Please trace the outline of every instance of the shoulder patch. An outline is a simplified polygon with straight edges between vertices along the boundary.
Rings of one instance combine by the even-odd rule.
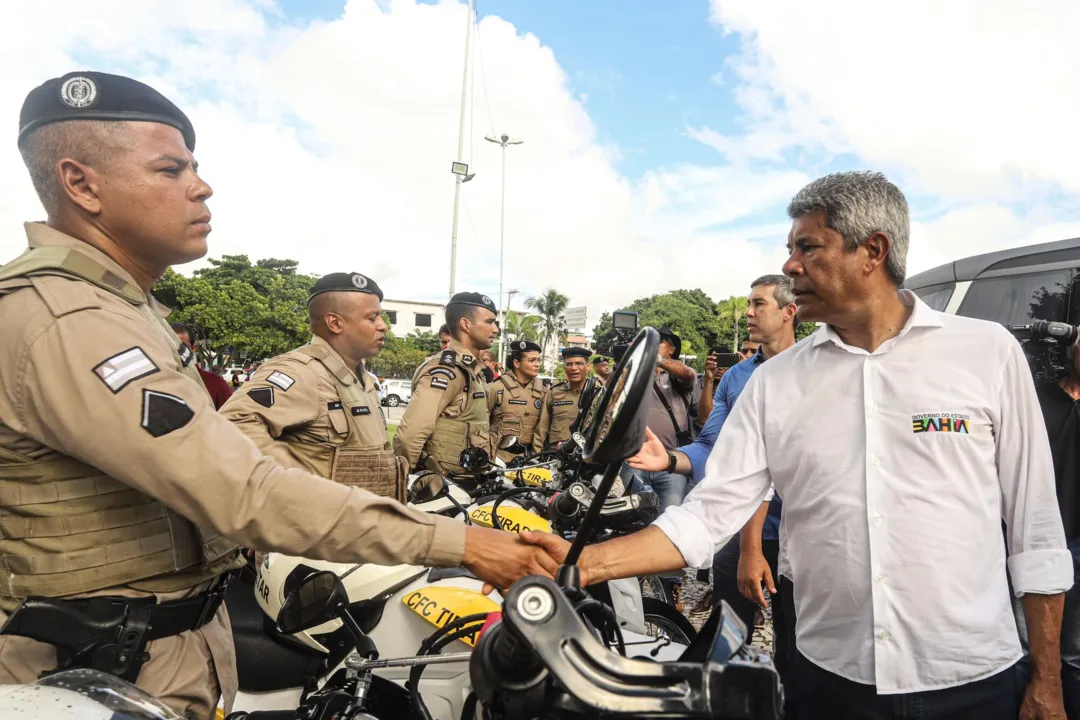
[[[144,389],[143,395],[141,427],[156,438],[166,435],[187,425],[194,416],[194,412],[181,398],[165,393]]]
[[[441,353],[439,363],[440,365],[449,366],[455,365],[457,361],[457,355],[455,351],[451,350],[446,350]]]
[[[158,372],[158,368],[142,349],[136,346],[104,360],[91,370],[101,379],[114,395],[133,381]]]
[[[466,364],[472,364],[474,360],[474,357],[470,355],[467,354],[462,356],[462,361]]]
[[[180,342],[178,350],[178,353],[183,367],[187,367],[194,358],[194,354],[189,346],[185,343]]]
[[[274,388],[267,387],[253,389],[248,392],[248,396],[256,403],[266,408],[271,408],[274,404]]]
[[[443,376],[449,379],[456,379],[456,374],[451,370],[445,367],[438,366],[431,369],[428,374],[434,376]]]
[[[267,382],[275,385],[284,391],[288,391],[295,382],[293,378],[280,371],[273,371],[267,378]]]
[[[430,385],[434,388],[443,390],[447,389],[448,385],[448,381],[444,378],[440,377],[432,377]]]

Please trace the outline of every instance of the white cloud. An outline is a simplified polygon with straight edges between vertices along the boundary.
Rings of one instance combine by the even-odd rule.
[[[834,153],[854,152],[872,166],[901,169],[910,190],[976,199],[992,196],[1019,199],[1042,192],[1044,182],[1080,193],[1080,145],[1074,141],[1076,119],[1080,113],[1080,47],[1072,37],[1080,21],[1080,3],[1070,0],[1018,3],[1008,0],[942,2],[926,0],[881,3],[856,0],[823,0],[813,3],[783,3],[772,0],[712,0],[712,17],[724,30],[741,35],[743,52],[731,65],[741,82],[740,97],[751,130],[741,151],[755,157],[774,158],[781,143],[759,143],[760,126],[786,136],[783,147],[818,147]]]
[[[442,299],[447,290],[453,187],[449,166],[456,150],[465,21],[464,5],[451,1],[432,6],[409,0],[351,0],[338,20],[293,26],[276,7],[265,2],[198,0],[177,13],[169,3],[128,0],[89,4],[73,1],[41,5],[3,4],[0,26],[8,29],[0,46],[0,79],[9,91],[0,98],[0,116],[14,117],[26,91],[45,78],[85,66],[133,75],[153,84],[183,106],[196,124],[201,171],[215,189],[210,257],[227,253],[296,258],[304,271],[320,273],[352,268],[375,276],[391,297]],[[581,94],[576,97],[550,47],[496,16],[482,19],[471,84],[475,99],[466,151],[477,177],[464,187],[458,249],[458,287],[495,294],[498,284],[500,149],[481,138],[494,129],[526,140],[507,151],[506,288],[520,288],[519,300],[553,285],[590,309],[590,324],[605,310],[647,293],[698,285],[719,296],[741,291],[754,275],[775,268],[773,244],[765,248],[748,233],[718,233],[716,226],[750,216],[787,197],[804,179],[798,172],[753,173],[690,166],[656,170],[632,182],[613,168],[620,150],[600,143]],[[41,215],[11,141],[0,146],[0,224],[10,229],[0,236],[0,255],[10,257],[22,247],[16,223]],[[496,127],[489,124],[485,86]]]

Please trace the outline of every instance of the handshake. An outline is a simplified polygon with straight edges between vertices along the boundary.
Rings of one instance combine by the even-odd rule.
[[[463,565],[485,583],[485,594],[496,588],[504,591],[520,578],[529,575],[540,575],[553,578],[570,550],[570,543],[557,535],[535,531],[523,531],[517,535],[500,530],[469,526],[466,533],[466,542]],[[598,582],[584,565],[589,553],[585,552],[581,558],[583,585]]]

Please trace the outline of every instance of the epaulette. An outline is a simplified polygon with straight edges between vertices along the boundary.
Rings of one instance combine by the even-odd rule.
[[[449,366],[453,366],[457,364],[457,353],[453,350],[447,349],[442,351],[439,361],[439,365]]]

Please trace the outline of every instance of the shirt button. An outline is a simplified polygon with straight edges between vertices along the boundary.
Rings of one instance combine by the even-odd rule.
[[[885,576],[883,573],[879,573],[876,579],[878,583],[882,583],[884,582]]]
[[[873,521],[875,525],[880,525],[882,521],[882,516],[880,515],[876,515],[873,517]]]
[[[883,630],[879,634],[879,638],[882,640],[886,640],[890,637],[888,632]]]
[[[880,465],[880,459],[879,459],[876,455],[872,456],[871,461],[872,465],[876,467]]]

